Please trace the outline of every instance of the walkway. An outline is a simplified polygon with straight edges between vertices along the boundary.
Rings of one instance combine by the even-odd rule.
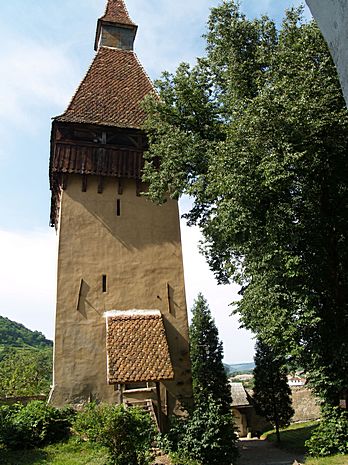
[[[303,457],[301,454],[291,453],[278,448],[271,443],[265,440],[246,440],[242,439],[239,443],[240,451],[241,455],[237,465],[293,465],[295,461],[299,462],[303,462]]]

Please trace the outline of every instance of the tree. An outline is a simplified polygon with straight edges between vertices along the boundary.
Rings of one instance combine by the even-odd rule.
[[[219,340],[217,328],[213,319],[207,302],[203,295],[199,293],[194,303],[192,310],[193,317],[190,327],[190,353],[192,369],[193,387],[194,398],[196,404],[206,405],[210,396],[219,405],[224,413],[230,413],[232,401],[231,396],[231,390],[229,385],[227,375],[223,363],[223,349],[222,342]]]
[[[231,391],[223,363],[223,348],[218,336],[218,331],[211,314],[207,301],[200,292],[192,309],[193,316],[190,328],[190,354],[192,369],[194,408],[187,418],[175,419],[169,432],[164,442],[168,452],[175,453],[179,458],[181,463],[187,463],[191,460],[196,461],[203,465],[231,465],[238,455],[237,440],[231,406],[232,402]]]
[[[52,381],[52,348],[12,348],[6,349],[1,353],[0,368],[0,397],[9,396],[30,396],[35,395],[48,394]]]
[[[271,347],[259,341],[256,343],[256,353],[254,359],[255,360],[253,397],[257,413],[265,417],[271,424],[275,426],[278,442],[280,442],[280,436],[279,429],[289,424],[294,412],[291,399],[291,390],[287,381],[287,374],[286,359],[275,354]]]
[[[280,30],[267,16],[250,21],[241,13],[238,4],[231,0],[224,0],[220,6],[212,9],[208,23],[206,55],[193,67],[182,63],[174,75],[167,73],[156,83],[160,99],[149,98],[144,105],[149,115],[145,126],[150,142],[143,180],[149,183],[148,197],[156,201],[164,201],[167,191],[174,199],[185,193],[193,197],[193,207],[186,216],[190,224],[199,224],[204,236],[204,253],[219,282],[237,281],[241,287],[241,300],[235,303],[235,311],[240,314],[242,324],[280,354],[289,355],[305,368],[318,395],[333,406],[338,404],[340,394],[348,385],[348,346],[346,342],[348,331],[348,162],[348,115],[335,69],[326,45],[315,23],[303,24],[300,9],[288,10]]]

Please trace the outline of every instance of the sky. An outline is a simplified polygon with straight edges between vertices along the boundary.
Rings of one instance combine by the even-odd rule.
[[[92,61],[96,20],[103,14],[106,0],[13,0],[0,2],[0,264],[0,314],[23,324],[31,329],[40,331],[53,340],[56,290],[57,235],[49,226],[50,194],[48,180],[49,149],[51,118],[63,112]],[[135,47],[135,51],[151,79],[159,78],[164,70],[174,72],[180,61],[194,63],[196,57],[203,55],[205,26],[210,8],[219,5],[219,0],[126,0],[130,16],[139,26]],[[239,298],[237,286],[218,286],[204,259],[198,252],[198,243],[201,237],[198,228],[189,228],[181,221],[187,304],[190,309],[198,292],[202,291],[208,301],[223,343],[226,363],[252,362],[254,351],[253,335],[240,327],[238,316],[230,316],[231,310],[229,303]],[[242,9],[250,19],[265,13],[279,22],[286,8],[301,3],[296,0],[243,0]],[[180,204],[182,213],[189,207],[189,199],[183,199]]]

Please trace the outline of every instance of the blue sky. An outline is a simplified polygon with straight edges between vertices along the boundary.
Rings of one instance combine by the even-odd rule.
[[[48,182],[48,166],[51,117],[63,112],[94,56],[93,46],[96,21],[105,9],[105,0],[13,0],[0,2],[0,141],[0,314],[39,330],[52,339],[54,328],[56,251],[57,242],[55,232],[48,227],[50,196]],[[173,71],[181,61],[194,62],[195,58],[203,53],[204,43],[202,36],[210,8],[220,3],[214,0],[127,0],[128,9],[132,18],[139,26],[135,49],[143,65],[152,79],[158,78],[163,70]],[[253,354],[253,342],[249,333],[239,330],[236,317],[229,317],[228,303],[236,298],[236,287],[217,286],[204,261],[197,251],[199,231],[182,225],[187,298],[189,308],[195,296],[202,289],[209,302],[224,343],[226,362],[251,361]],[[294,0],[243,0],[241,6],[249,18],[265,13],[279,21],[286,7],[301,3]]]

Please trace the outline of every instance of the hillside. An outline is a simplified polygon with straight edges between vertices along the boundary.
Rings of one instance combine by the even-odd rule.
[[[255,366],[254,362],[247,362],[249,363],[233,364],[225,364],[225,367],[226,369],[229,374],[238,373],[247,373],[252,372]]]
[[[37,331],[32,331],[28,329],[23,325],[19,323],[13,321],[5,317],[0,316],[0,347],[5,348],[3,347],[10,348],[8,347],[17,348],[31,347],[36,348],[45,348],[53,346],[53,342],[45,338],[43,334]]]

